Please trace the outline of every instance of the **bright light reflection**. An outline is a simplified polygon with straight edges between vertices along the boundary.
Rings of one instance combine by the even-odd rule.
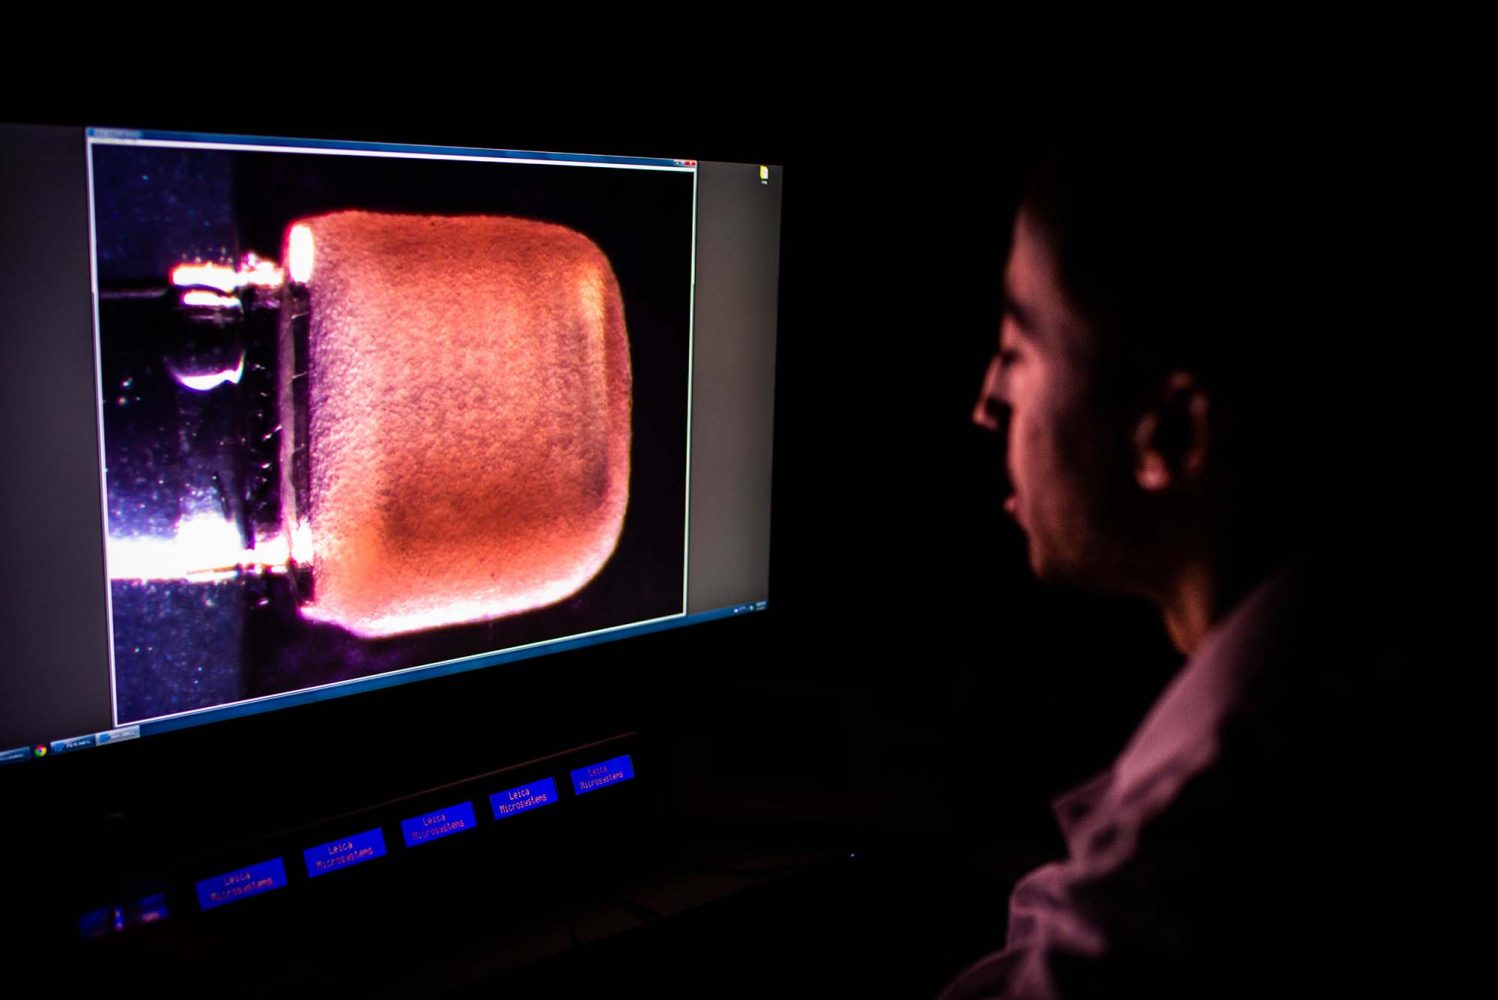
[[[237,269],[224,265],[212,263],[180,263],[171,270],[170,279],[174,286],[204,289],[215,289],[224,294],[233,293],[246,286],[265,288],[279,287],[284,281],[283,271],[273,262],[265,260],[252,252],[247,251]]]
[[[168,365],[168,369],[176,380],[186,388],[201,392],[205,392],[224,384],[238,384],[243,376],[245,365],[245,357],[242,352],[235,366],[214,372],[188,375],[180,372]]]
[[[287,259],[287,269],[293,282],[306,283],[311,279],[313,269],[314,253],[313,237],[310,228],[304,225],[299,224],[292,227],[288,236]]]
[[[313,561],[313,548],[311,526],[307,521],[303,520],[298,522],[291,534],[290,551],[290,557],[300,564],[309,566]],[[280,545],[285,545],[284,538],[280,538]]]
[[[271,262],[257,260],[252,266],[248,266],[238,274],[240,285],[252,285],[264,288],[271,288],[278,287],[284,282],[283,272]]]
[[[198,289],[184,292],[181,301],[184,306],[191,306],[228,309],[237,309],[241,307],[240,299],[231,295],[224,295],[206,290]]]
[[[174,267],[171,272],[171,282],[177,286],[200,286],[214,288],[226,293],[236,290],[240,283],[235,269],[224,265],[209,263],[190,264],[184,263]]]
[[[174,537],[111,537],[108,542],[108,561],[111,580],[184,580],[202,582],[230,578],[242,571],[285,572],[289,553],[285,535],[277,534],[257,539],[255,549],[245,549],[239,531],[233,523],[216,514],[200,514],[179,520]]]

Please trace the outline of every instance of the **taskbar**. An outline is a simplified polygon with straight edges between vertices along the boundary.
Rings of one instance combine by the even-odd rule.
[[[131,724],[95,733],[50,740],[0,751],[0,765],[19,763],[132,740],[145,736],[366,692],[428,678],[456,674],[616,640],[766,610],[768,601],[761,600],[687,614],[501,651],[298,691]]]

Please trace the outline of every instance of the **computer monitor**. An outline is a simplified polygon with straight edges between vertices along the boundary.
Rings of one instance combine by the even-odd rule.
[[[45,172],[52,199],[7,220],[16,243],[46,250],[6,270],[7,298],[35,297],[39,270],[58,304],[45,330],[13,331],[23,379],[46,398],[9,417],[26,454],[12,465],[13,494],[91,464],[96,484],[60,509],[22,511],[10,522],[63,532],[78,550],[42,569],[49,587],[11,578],[12,639],[32,662],[3,671],[2,757],[8,764],[412,682],[767,608],[770,474],[781,168],[775,165],[130,129],[11,127],[5,137],[10,172]],[[92,419],[79,419],[86,388]]]
[[[499,129],[481,145],[454,145],[439,123],[428,142],[317,138],[310,128],[251,135],[207,121],[200,132],[125,124],[0,126],[0,189],[6,229],[0,291],[7,350],[5,522],[13,527],[15,568],[0,585],[7,660],[0,673],[0,784],[13,806],[54,832],[39,840],[17,825],[4,845],[33,858],[19,895],[45,937],[90,935],[99,913],[176,914],[220,867],[238,877],[266,859],[236,854],[233,845],[272,844],[294,883],[302,851],[346,842],[329,817],[368,814],[391,854],[402,853],[400,823],[448,806],[434,790],[493,774],[482,796],[528,787],[533,772],[591,807],[596,784],[626,773],[644,788],[665,764],[638,752],[667,701],[679,705],[682,673],[740,654],[770,619],[770,507],[782,165],[695,158],[695,149],[568,153],[506,149]],[[473,792],[483,824],[504,814]]]

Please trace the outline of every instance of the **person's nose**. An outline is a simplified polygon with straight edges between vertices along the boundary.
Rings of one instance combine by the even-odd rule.
[[[999,355],[995,354],[989,363],[980,393],[972,414],[972,420],[979,428],[998,433],[1004,431],[1008,410],[1003,391],[1004,373]]]

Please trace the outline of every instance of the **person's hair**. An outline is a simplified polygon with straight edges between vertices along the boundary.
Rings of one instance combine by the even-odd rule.
[[[1100,404],[1123,418],[1146,404],[1165,376],[1174,371],[1188,371],[1207,389],[1214,408],[1214,454],[1227,465],[1235,490],[1284,510],[1304,491],[1310,467],[1306,445],[1316,437],[1320,418],[1308,404],[1326,357],[1318,343],[1323,313],[1306,253],[1317,227],[1314,210],[1288,180],[1283,158],[1234,143],[1111,136],[1053,145],[1038,161],[1021,208],[1055,257],[1062,293],[1087,322],[1094,336],[1093,390]]]

